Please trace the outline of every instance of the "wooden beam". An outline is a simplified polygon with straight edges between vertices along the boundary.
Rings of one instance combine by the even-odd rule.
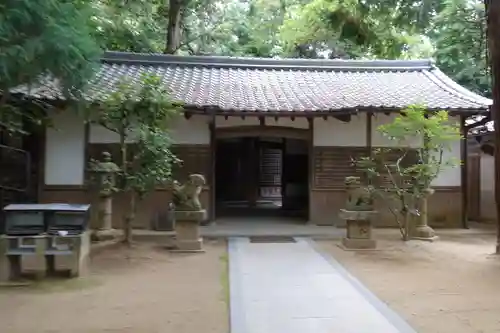
[[[307,129],[278,126],[245,125],[241,126],[236,126],[220,128],[217,129],[216,136],[218,138],[227,138],[250,137],[260,137],[262,136],[280,138],[290,138],[303,139],[307,140],[309,137],[309,130]]]
[[[45,184],[45,167],[47,147],[47,139],[46,141],[47,127],[43,125],[37,133],[39,140],[39,146],[40,152],[39,159],[37,162],[38,171],[37,188],[37,202],[41,202],[43,196],[43,192]]]
[[[371,112],[367,112],[366,115],[366,144],[368,156],[372,157],[372,118],[373,116]]]
[[[461,220],[463,228],[468,229],[469,227],[468,223],[469,199],[469,195],[468,188],[469,190],[468,181],[468,164],[467,129],[465,123],[466,118],[462,115],[460,118],[460,130],[463,137],[460,143],[461,167],[461,195],[462,213]]]
[[[89,144],[90,140],[90,129],[91,125],[90,122],[86,121],[84,125],[84,174],[83,185],[86,185],[90,178],[89,170],[90,154]]]
[[[343,122],[350,122],[351,120],[351,116],[350,114],[346,114],[338,115],[333,114],[333,118],[334,117],[339,120]]]
[[[492,116],[488,115],[484,118],[476,122],[472,123],[468,125],[466,125],[466,129],[469,130],[473,129],[480,126],[484,125],[487,123],[491,121],[491,117]]]
[[[492,90],[493,104],[491,110],[492,119],[494,122],[494,138],[495,154],[494,152],[495,168],[494,176],[495,180],[495,202],[497,217],[497,236],[496,253],[500,255],[500,1],[484,0],[486,16],[487,18],[487,32],[489,52],[489,57],[491,66],[492,80]]]
[[[260,126],[264,126],[266,125],[265,122],[265,117],[262,116],[258,118],[259,120],[259,122]]]
[[[308,174],[308,193],[309,191],[308,198],[308,223],[312,223],[312,193],[314,186],[314,128],[314,118],[307,118],[308,122],[308,129],[309,133],[308,140],[308,169],[309,167]]]
[[[210,120],[208,126],[209,126],[210,142],[210,156],[211,154],[210,161],[211,159],[210,166],[210,174],[208,175],[209,179],[210,189],[210,198],[209,203],[210,201],[209,216],[209,221],[213,222],[216,218],[216,211],[215,213],[216,205],[216,191],[215,193],[216,187],[216,169],[215,171],[216,165],[216,146],[215,115],[213,115]]]

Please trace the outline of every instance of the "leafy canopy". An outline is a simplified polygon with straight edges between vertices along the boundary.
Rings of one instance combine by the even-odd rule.
[[[476,92],[487,96],[491,96],[491,77],[489,73],[487,50],[485,8],[483,2],[479,0],[448,0],[444,9],[438,14],[433,23],[434,27],[432,35],[435,42],[436,50],[435,54],[437,62],[437,66],[453,78],[459,83]]]
[[[91,35],[92,31],[88,25],[91,12],[89,7],[69,0],[46,0],[42,1],[22,0],[4,0],[0,5],[0,125],[9,131],[22,132],[23,119],[31,120],[38,123],[44,118],[44,111],[52,106],[42,101],[34,99],[27,100],[19,96],[11,96],[9,92],[13,88],[20,86],[32,87],[40,84],[43,79],[50,77],[57,80],[64,95],[68,98],[79,99],[81,90],[94,73],[96,61],[100,54],[100,50]]]
[[[51,75],[59,81],[64,92],[69,95],[75,95],[92,76],[94,71],[94,61],[98,59],[100,51],[91,36],[92,32],[88,24],[91,13],[90,8],[77,4],[70,0],[46,0],[42,1],[22,0],[5,0],[0,5],[0,70],[0,90],[5,91],[10,88],[25,84],[29,85],[37,83],[45,75]]]
[[[142,196],[159,185],[169,182],[172,176],[172,167],[178,161],[170,150],[172,142],[170,138],[168,130],[172,120],[178,113],[180,104],[172,101],[158,76],[144,75],[139,83],[134,83],[123,79],[115,92],[111,93],[101,106],[95,115],[93,121],[116,133],[120,136],[122,159],[120,166],[122,173],[121,191],[133,191]],[[125,151],[128,141],[134,141],[134,149],[129,154]]]

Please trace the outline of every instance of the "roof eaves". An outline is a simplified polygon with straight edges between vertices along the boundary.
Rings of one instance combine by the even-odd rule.
[[[406,107],[390,106],[364,106],[360,105],[355,107],[332,108],[327,110],[261,110],[256,109],[254,110],[247,109],[243,110],[231,109],[223,109],[217,106],[202,106],[185,104],[183,107],[184,111],[190,113],[205,114],[228,115],[238,116],[243,115],[251,116],[255,115],[278,116],[317,117],[332,115],[337,115],[356,114],[365,112],[382,113],[399,113]],[[427,111],[431,112],[444,110],[456,114],[480,114],[485,112],[485,110],[473,108],[428,108]]]
[[[462,99],[475,103],[482,105],[485,109],[489,109],[492,104],[492,100],[488,99],[465,88],[454,81],[450,78],[437,67],[433,67],[431,71],[425,71],[425,74],[434,82],[442,88],[446,90],[452,94]]]
[[[182,56],[158,54],[152,54],[121,52],[106,52],[101,60],[103,63],[117,64],[169,66],[175,65],[189,67],[243,68],[250,69],[285,69],[310,70],[361,71],[359,70],[376,71],[412,71],[430,69],[432,65],[431,60],[344,60],[336,59],[332,60],[316,59],[283,59],[261,58],[224,57],[220,56]]]

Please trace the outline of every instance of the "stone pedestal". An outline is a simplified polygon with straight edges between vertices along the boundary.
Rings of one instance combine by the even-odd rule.
[[[2,282],[10,280],[15,280],[21,278],[21,273],[28,273],[32,274],[38,279],[45,277],[47,270],[47,266],[45,254],[46,247],[45,236],[28,236],[24,237],[10,236],[4,235],[0,237],[0,278]]]
[[[0,238],[0,283],[9,281],[11,278],[11,265],[9,257],[6,255],[7,247],[8,243],[4,237]]]
[[[202,210],[198,211],[175,211],[175,227],[176,235],[175,248],[171,251],[178,252],[204,252],[203,247],[203,241],[200,235],[200,225],[201,221],[205,220],[207,215],[206,210]]]
[[[66,236],[47,236],[47,246],[46,255],[49,266],[49,271],[68,271],[71,277],[78,277],[84,275],[88,272],[90,263],[90,249],[91,245],[90,238],[90,232],[86,231],[78,235]]]
[[[10,236],[0,236],[0,282],[4,282],[21,278],[22,273],[34,274],[36,278],[42,278],[57,271],[68,271],[71,277],[77,277],[87,272],[89,267],[90,241],[90,232],[86,231],[78,235],[66,236],[52,236],[46,235],[22,237]]]
[[[342,245],[347,249],[372,249],[376,248],[376,241],[372,237],[372,227],[370,219],[373,215],[377,213],[376,211],[349,211],[342,208],[338,217],[346,221],[346,237],[342,241]]]
[[[116,239],[122,236],[121,231],[112,228],[112,196],[103,196],[99,197],[98,212],[98,220],[100,223],[100,228],[94,231],[91,238],[95,241],[104,241]]]
[[[410,231],[410,238],[416,240],[430,241],[431,242],[438,240],[440,238],[436,234],[433,228],[428,225],[428,219],[427,198],[423,198],[421,206],[421,213],[419,217],[417,215],[414,228]]]

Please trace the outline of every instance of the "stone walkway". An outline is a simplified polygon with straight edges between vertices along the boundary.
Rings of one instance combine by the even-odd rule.
[[[334,260],[323,256],[313,248],[313,243],[305,238],[295,238],[295,243],[251,243],[247,237],[229,239],[230,290],[231,318],[231,333],[412,333],[416,333],[411,327],[372,294]]]

